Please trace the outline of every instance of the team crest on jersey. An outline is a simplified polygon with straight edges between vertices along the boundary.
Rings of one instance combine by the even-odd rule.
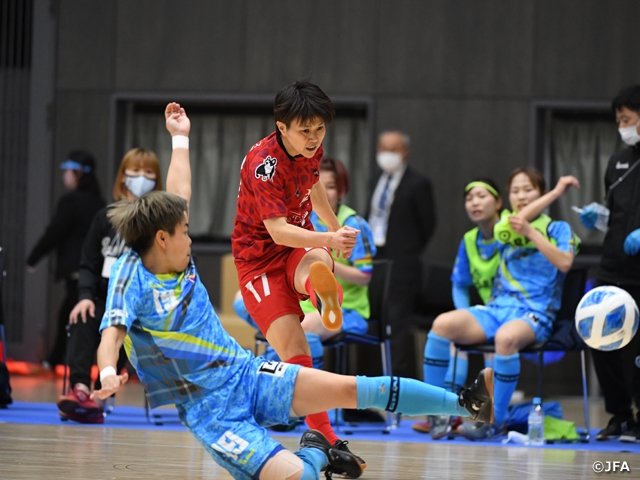
[[[277,159],[268,155],[264,160],[263,163],[258,166],[255,171],[255,178],[260,179],[263,181],[272,180],[276,170]]]

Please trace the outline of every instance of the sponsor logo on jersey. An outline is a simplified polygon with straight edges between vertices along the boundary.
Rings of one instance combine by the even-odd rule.
[[[277,159],[268,155],[256,169],[255,172],[255,178],[260,179],[263,181],[272,180],[276,169]]]
[[[107,311],[104,315],[105,317],[110,318],[118,317],[127,318],[129,317],[128,312],[124,310],[120,309],[114,309]]]
[[[266,374],[278,377],[283,377],[286,370],[288,366],[288,364],[280,362],[272,361],[268,361],[261,364],[258,369],[258,374]]]
[[[622,163],[618,161],[616,164],[615,168],[618,169],[628,169],[629,167],[629,163]]]

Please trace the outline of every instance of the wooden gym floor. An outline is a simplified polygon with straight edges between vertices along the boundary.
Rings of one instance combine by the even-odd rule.
[[[187,432],[159,430],[150,425],[148,430],[104,428],[85,428],[62,422],[59,426],[2,423],[2,411],[0,411],[0,479],[127,479],[132,478],[231,479],[230,475],[216,465],[201,446]],[[369,462],[362,479],[398,479],[403,480],[440,478],[473,479],[519,479],[523,478],[558,479],[594,478],[598,476],[593,470],[593,462],[626,462],[631,471],[613,474],[633,478],[640,478],[640,456],[636,453],[622,453],[592,450],[583,450],[462,445],[445,442],[425,443],[350,440],[350,447]],[[54,402],[60,390],[60,380],[32,377],[11,377],[16,401]],[[117,404],[141,406],[143,395],[140,384],[130,383],[118,397]],[[582,412],[580,399],[563,399],[562,404],[568,418],[580,422]],[[599,401],[591,401],[593,427],[602,427],[608,419]],[[296,437],[275,437],[290,449],[296,449],[298,441]]]

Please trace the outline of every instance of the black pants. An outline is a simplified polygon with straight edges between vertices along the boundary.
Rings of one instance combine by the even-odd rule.
[[[393,375],[411,378],[418,378],[416,370],[414,339],[408,319],[415,311],[420,288],[422,262],[417,256],[393,260],[388,302],[389,314],[389,321],[391,328],[391,336],[390,340],[392,371]],[[382,255],[377,255],[378,259]]]
[[[597,376],[604,396],[606,411],[611,414],[626,417],[633,416],[632,403],[635,402],[636,408],[640,410],[640,331],[635,336],[628,345],[621,349],[610,351],[591,350]],[[640,304],[640,287],[634,286],[616,285],[625,290],[633,297],[636,303]],[[595,286],[610,285],[598,280]]]
[[[71,311],[77,303],[78,295],[78,280],[66,279],[66,287],[65,298],[58,315],[57,322],[57,328],[54,346],[51,352],[46,359],[49,364],[53,366],[58,365],[63,365],[65,359],[66,333],[66,326],[69,321],[69,316]]]
[[[70,386],[72,387],[79,382],[91,388],[91,369],[94,362],[95,354],[100,342],[101,337],[99,333],[99,327],[104,313],[105,305],[105,299],[97,299],[95,302],[95,317],[88,316],[85,324],[80,317],[77,323],[71,326],[68,350],[70,377]],[[119,358],[116,369],[118,374],[128,361],[123,347],[120,352]],[[99,377],[94,387],[96,390],[101,388]]]

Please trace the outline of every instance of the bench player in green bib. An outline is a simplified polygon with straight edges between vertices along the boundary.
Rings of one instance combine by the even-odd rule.
[[[494,362],[496,399],[493,425],[464,424],[458,430],[467,438],[478,440],[500,435],[504,426],[508,404],[519,378],[520,366],[519,351],[527,345],[548,338],[552,331],[555,315],[559,308],[565,274],[571,267],[576,249],[576,238],[567,222],[552,220],[541,212],[570,187],[580,185],[573,176],[562,177],[552,191],[545,194],[544,177],[534,168],[520,168],[511,173],[508,184],[509,198],[513,212],[504,213],[494,227],[494,238],[498,241],[499,262],[489,300],[486,304],[460,309],[440,315],[435,321],[425,348],[425,382],[443,386],[450,355],[450,341],[467,344],[494,342],[496,347]]]
[[[465,233],[460,243],[451,277],[453,302],[456,309],[470,308],[470,288],[475,286],[484,304],[489,300],[494,278],[499,265],[499,257],[498,244],[493,235],[494,225],[499,221],[503,203],[498,185],[492,180],[484,177],[475,180],[466,185],[464,191],[465,210],[470,220],[477,224],[474,228]],[[413,429],[422,433],[430,433],[433,439],[442,438],[461,423],[460,417],[432,416],[425,422],[418,422],[413,425]],[[468,367],[467,353],[459,353],[454,380],[453,375],[453,361],[450,359],[444,382],[444,388],[451,391],[458,391],[466,382]],[[485,366],[491,367],[493,355],[485,354]],[[454,352],[453,343],[451,347],[451,359]]]

